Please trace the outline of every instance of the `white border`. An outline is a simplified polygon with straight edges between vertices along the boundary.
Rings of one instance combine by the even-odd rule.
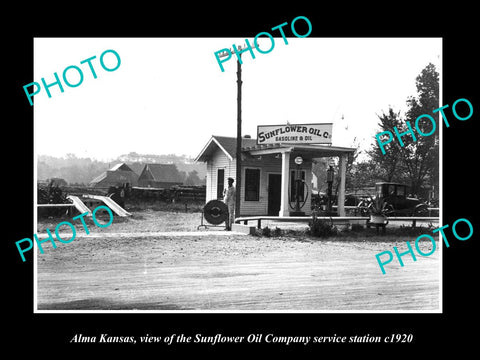
[[[403,314],[434,313],[443,313],[443,249],[441,236],[439,235],[438,245],[440,249],[439,280],[439,308],[434,310],[38,310],[37,297],[37,246],[36,241],[33,241],[33,266],[34,275],[33,288],[34,294],[33,309],[33,313],[46,314],[56,314],[60,313],[69,314],[99,314],[146,314],[197,314],[201,313],[212,314],[244,314],[248,313],[253,314],[323,314],[327,313],[340,314],[375,314],[380,313],[391,314],[399,313]],[[37,166],[38,164],[37,143],[35,135],[36,131],[35,110],[34,105],[34,134],[33,138],[34,146],[34,158],[33,162],[34,170],[33,193],[34,233],[37,234],[37,224],[38,220],[37,215]],[[440,164],[439,169],[439,227],[443,226],[443,157],[442,153],[443,147],[443,126],[441,126],[439,121],[440,130],[439,159]],[[441,49],[440,69],[437,69],[439,76],[439,99],[440,107],[443,106],[443,63],[444,41],[443,37],[428,37],[432,39],[441,39],[442,42]],[[375,39],[375,37],[361,37],[360,39]],[[34,54],[35,56],[35,38],[33,38]]]

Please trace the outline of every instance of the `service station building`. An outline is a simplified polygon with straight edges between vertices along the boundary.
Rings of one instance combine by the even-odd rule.
[[[331,124],[312,124],[288,125],[258,126],[257,139],[247,138],[242,138],[241,162],[241,178],[240,197],[240,213],[235,216],[262,216],[267,215],[284,217],[289,216],[294,209],[292,205],[297,198],[302,204],[302,211],[307,215],[311,215],[311,198],[312,166],[314,159],[328,157],[338,157],[340,183],[338,191],[338,204],[337,211],[339,216],[345,216],[344,202],[345,198],[345,178],[348,153],[353,153],[355,149],[335,146],[331,145]],[[228,177],[236,179],[236,138],[232,137],[212,136],[195,160],[207,163],[206,193],[206,203],[212,200],[222,200]],[[298,178],[307,186],[295,188]]]

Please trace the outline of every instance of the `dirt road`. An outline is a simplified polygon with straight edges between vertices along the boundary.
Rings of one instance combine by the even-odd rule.
[[[382,275],[375,257],[377,253],[397,247],[406,250],[405,239],[373,241],[312,240],[292,237],[268,238],[229,234],[201,236],[193,234],[189,236],[175,237],[151,235],[141,237],[107,236],[77,238],[69,244],[60,244],[57,249],[46,249],[44,254],[37,254],[37,302],[39,310],[252,310],[310,311],[351,310],[422,310],[437,311],[439,307],[440,255],[439,250],[429,257],[418,257],[415,263],[410,256],[404,256],[404,268],[395,261],[386,266],[386,274]]]

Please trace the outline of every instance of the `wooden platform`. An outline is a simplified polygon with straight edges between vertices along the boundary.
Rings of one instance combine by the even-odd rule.
[[[248,217],[240,217],[235,219],[235,223],[240,224],[242,221],[244,225],[248,225],[248,221],[257,221],[257,228],[261,230],[261,224],[262,220],[266,220],[280,222],[303,222],[307,223],[312,220],[312,216],[292,216],[288,217],[272,216],[252,216]],[[364,221],[368,226],[370,217],[351,216],[341,217],[317,216],[316,218],[320,220],[330,221],[334,224],[347,224],[355,222],[360,222]],[[417,221],[430,221],[435,222],[439,221],[439,217],[417,217],[401,216],[399,217],[387,217],[388,222],[393,221],[411,221],[414,228]]]

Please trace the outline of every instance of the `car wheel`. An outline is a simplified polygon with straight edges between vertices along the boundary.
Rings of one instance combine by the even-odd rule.
[[[383,213],[387,216],[394,216],[395,214],[395,210],[392,204],[390,204],[386,203],[383,208]]]
[[[417,206],[414,210],[413,216],[428,216],[428,207],[425,205],[424,204]]]

